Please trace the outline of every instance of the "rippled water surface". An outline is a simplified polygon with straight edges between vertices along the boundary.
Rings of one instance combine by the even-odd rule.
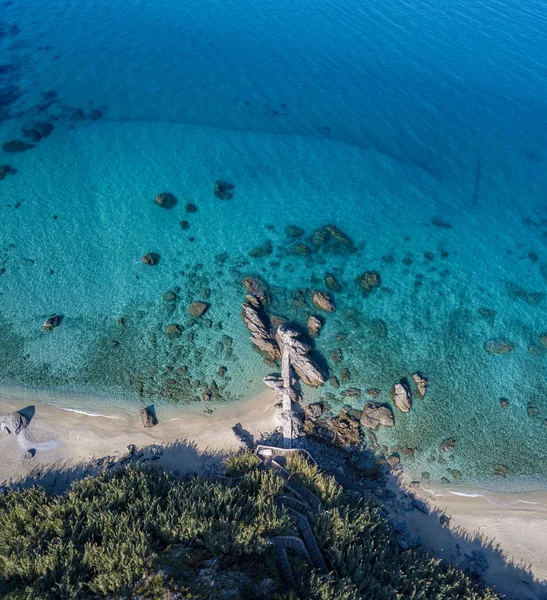
[[[404,463],[418,475],[426,469],[434,480],[489,483],[498,489],[545,486],[547,471],[547,14],[541,0],[431,2],[238,0],[67,2],[63,0],[12,0],[0,8],[0,142],[21,141],[35,146],[7,145],[0,154],[0,190],[0,378],[4,385],[47,389],[50,398],[78,389],[110,403],[197,402],[206,388],[219,401],[244,400],[263,388],[261,378],[273,370],[251,347],[240,313],[245,274],[260,274],[270,285],[276,312],[304,324],[314,309],[295,291],[325,288],[325,273],[334,273],[342,289],[332,292],[338,309],[328,316],[316,346],[337,378],[347,368],[351,379],[339,389],[328,385],[306,397],[362,408],[369,388],[382,389],[379,399],[388,403],[390,385],[418,370],[429,376],[429,392],[406,416],[396,411],[396,427],[379,433],[378,442],[404,455]],[[356,253],[313,243],[313,232],[332,223],[351,236]],[[355,278],[368,269],[380,272],[382,286],[364,297]],[[311,254],[293,255],[285,227],[299,226]],[[155,195],[166,190],[178,196],[178,205],[169,211],[153,204]],[[221,201],[212,194],[218,179],[234,183],[233,199]],[[207,313],[194,324],[186,308],[197,300],[211,304]],[[52,312],[64,316],[61,325],[48,333],[40,327]],[[151,252],[161,256],[158,266],[143,265],[140,257]],[[348,385],[362,390],[361,399],[341,397]],[[491,479],[500,464],[509,468],[509,478]],[[438,453],[446,439],[456,440],[454,452]],[[179,335],[168,336],[166,325],[179,325]]]

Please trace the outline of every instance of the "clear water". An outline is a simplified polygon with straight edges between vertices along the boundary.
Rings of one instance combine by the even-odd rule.
[[[299,288],[322,289],[324,272],[333,270],[343,286],[316,346],[335,374],[349,367],[352,387],[382,389],[380,400],[389,402],[389,387],[418,369],[430,377],[429,394],[406,415],[396,413],[396,428],[379,432],[378,440],[390,450],[417,449],[402,461],[416,475],[427,469],[434,483],[461,470],[463,484],[478,483],[502,490],[545,486],[547,471],[547,348],[542,338],[547,329],[547,173],[547,12],[542,0],[458,1],[454,3],[309,0],[94,1],[14,0],[0,6],[0,142],[22,138],[21,127],[33,120],[53,122],[55,131],[26,153],[0,152],[0,161],[19,170],[0,181],[0,381],[20,392],[46,388],[49,400],[65,402],[67,390],[77,390],[112,404],[138,405],[144,400],[164,401],[175,369],[186,365],[192,391],[178,394],[181,408],[194,397],[199,384],[217,383],[224,402],[242,400],[262,389],[261,378],[272,370],[251,348],[240,314],[243,275],[259,272],[272,286],[276,310],[303,323],[310,312],[290,306],[291,295]],[[331,222],[344,230],[361,250],[350,257],[321,251],[308,257],[289,256],[284,228],[291,223],[311,232]],[[210,288],[210,323],[189,324],[186,306]],[[370,268],[381,272],[383,288],[363,298],[354,278]],[[483,345],[493,338],[509,338],[515,350],[501,356],[485,352]],[[212,195],[216,179],[235,183],[234,199],[223,202]],[[169,190],[180,199],[175,210],[162,210],[153,204],[155,194]],[[39,326],[52,312],[65,316],[61,326],[49,333]],[[176,311],[169,314],[162,293],[179,287]],[[270,240],[273,254],[252,259],[248,252]],[[160,265],[149,268],[139,260],[147,251],[161,254]],[[169,339],[163,328],[173,322],[186,327],[180,338]],[[438,446],[448,437],[457,440],[453,454],[440,456]],[[493,469],[502,463],[510,468],[509,478],[493,478]],[[330,354],[341,347],[344,361],[333,364]],[[346,403],[329,384],[310,400],[330,392]],[[195,203],[199,211],[185,215],[185,202]],[[495,316],[483,317],[479,309],[495,310]],[[508,410],[499,405],[503,396],[511,401]],[[227,252],[225,263],[214,258]]]

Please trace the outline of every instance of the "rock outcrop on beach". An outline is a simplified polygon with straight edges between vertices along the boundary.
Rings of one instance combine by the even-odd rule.
[[[158,420],[156,416],[155,412],[152,407],[145,407],[140,410],[140,414],[142,425],[146,428],[150,428],[158,424]]]
[[[25,416],[18,412],[14,412],[9,414],[2,417],[0,421],[0,429],[9,435],[19,435],[20,432],[28,426],[28,420]]]
[[[281,358],[280,351],[268,316],[261,300],[256,296],[248,293],[247,300],[242,306],[242,317],[251,335],[251,341],[260,351],[264,353],[273,360],[277,360]]]
[[[396,407],[403,412],[409,412],[412,406],[412,393],[409,386],[407,381],[404,379],[398,383],[394,385],[391,389],[391,395],[393,400]]]
[[[393,427],[395,423],[393,414],[391,408],[383,404],[376,402],[367,402],[364,407],[361,417],[361,423],[368,428],[376,430],[380,426]]]
[[[426,394],[428,385],[428,378],[423,374],[419,372],[415,372],[412,376],[414,382],[416,386],[418,393],[421,398],[424,398]]]
[[[302,339],[300,332],[291,327],[287,324],[281,324],[277,330],[276,336],[279,346],[282,350],[286,349],[288,352],[290,363],[292,367],[303,383],[312,387],[317,387],[321,385],[325,382],[325,378],[320,368],[311,355],[312,351],[312,347]]]

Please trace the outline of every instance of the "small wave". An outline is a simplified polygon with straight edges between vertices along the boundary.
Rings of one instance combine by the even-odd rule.
[[[120,416],[116,415],[107,415],[99,413],[94,413],[86,411],[76,409],[66,408],[61,408],[61,410],[63,410],[76,413],[81,414],[92,417],[101,417],[109,419],[117,419],[126,420],[126,419]]]

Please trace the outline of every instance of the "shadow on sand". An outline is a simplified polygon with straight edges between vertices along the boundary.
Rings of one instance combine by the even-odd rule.
[[[450,516],[436,510],[407,490],[403,489],[395,476],[377,473],[363,482],[362,470],[357,481],[354,464],[348,453],[330,448],[306,439],[306,448],[312,455],[320,453],[332,469],[328,470],[345,489],[377,503],[394,528],[402,551],[406,548],[422,546],[419,531],[428,531],[428,538],[435,537],[439,541],[435,554],[464,569],[475,578],[484,577],[488,584],[509,599],[520,600],[547,600],[547,582],[537,581],[526,565],[516,564],[494,541],[471,535],[450,525]],[[197,474],[215,478],[224,472],[223,461],[228,454],[224,452],[201,451],[194,442],[182,439],[166,444],[153,444],[140,448],[128,446],[128,452],[122,455],[94,457],[87,462],[75,463],[68,461],[60,461],[47,466],[38,466],[20,480],[0,483],[0,493],[9,489],[23,489],[38,485],[51,494],[61,494],[67,491],[73,482],[87,476],[95,475],[106,470],[120,468],[130,464],[150,462],[178,476]],[[273,439],[256,439],[239,424],[234,428],[241,437],[241,447],[262,444],[271,446]],[[368,450],[371,460],[376,459],[372,451]]]

